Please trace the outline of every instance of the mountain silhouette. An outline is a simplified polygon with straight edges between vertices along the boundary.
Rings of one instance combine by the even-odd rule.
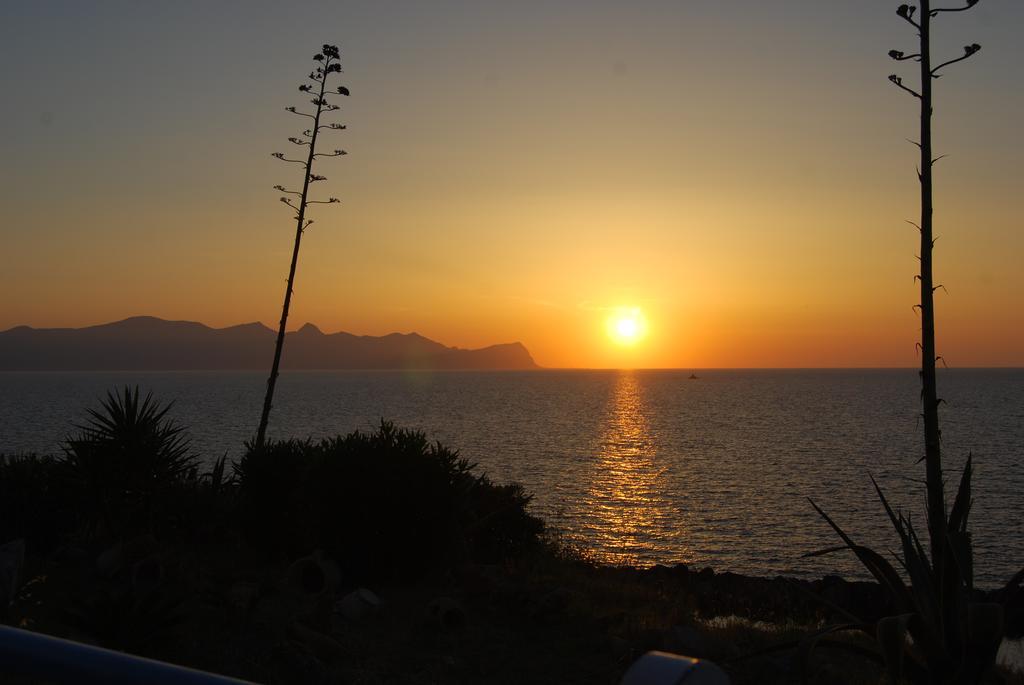
[[[38,329],[22,325],[0,333],[0,371],[78,370],[261,370],[269,367],[274,347],[275,332],[258,322],[217,329],[197,322],[167,320],[143,316],[91,327]],[[415,333],[378,336],[359,336],[343,332],[327,334],[308,322],[298,330],[287,333],[282,359],[283,369],[538,369],[527,349],[520,343],[501,344],[478,349],[449,347]]]

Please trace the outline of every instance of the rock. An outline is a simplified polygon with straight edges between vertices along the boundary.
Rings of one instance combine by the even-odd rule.
[[[626,612],[622,611],[618,611],[613,613],[603,615],[596,618],[595,622],[602,630],[609,631],[619,630],[625,625],[629,623],[630,615]]]
[[[851,606],[850,591],[850,587],[848,583],[838,576],[832,575],[826,575],[820,580],[818,594],[825,600],[845,609]]]
[[[376,613],[380,606],[380,600],[371,590],[360,588],[337,600],[334,605],[334,612],[349,621],[360,621]]]
[[[12,604],[20,587],[20,580],[25,558],[25,539],[17,539],[0,546],[0,612],[6,611],[7,607]]]
[[[567,614],[573,597],[572,593],[564,588],[558,587],[538,597],[533,604],[530,614],[535,621],[546,624],[555,622]]]
[[[813,674],[810,682],[816,685],[831,685],[835,683],[843,682],[845,674],[842,670],[835,666],[827,663],[820,666]]]
[[[155,555],[153,555],[141,560],[133,565],[131,578],[133,589],[138,593],[146,594],[154,592],[159,586],[163,580],[165,572],[163,562]]]
[[[309,649],[317,658],[325,661],[332,662],[344,657],[345,653],[341,643],[329,635],[306,625],[298,621],[293,621],[288,628],[289,636],[298,641]]]
[[[283,679],[279,682],[294,682],[306,685],[326,685],[330,682],[327,673],[327,669],[322,661],[315,656],[311,647],[307,645],[299,638],[293,635],[291,640],[278,645],[275,651],[274,660],[282,671],[281,675]]]
[[[125,553],[128,560],[134,562],[155,554],[159,551],[160,546],[156,538],[149,534],[144,534],[128,540],[125,544]]]
[[[426,612],[428,623],[436,627],[446,630],[455,630],[463,628],[467,623],[467,615],[460,601],[447,597],[438,597],[428,603]]]
[[[625,660],[631,657],[634,652],[633,646],[627,639],[614,635],[610,635],[605,639],[603,648],[612,654],[616,660]]]
[[[97,572],[103,577],[110,579],[117,575],[128,566],[132,566],[134,571],[134,564],[150,557],[154,557],[159,552],[159,544],[153,536],[147,534],[132,539],[124,543],[117,543],[101,553],[97,558],[95,563]]]
[[[258,584],[250,582],[240,581],[231,585],[226,594],[226,599],[229,605],[238,610],[246,612],[253,606],[259,594],[259,588]]]
[[[340,570],[333,561],[323,559],[319,550],[312,554],[296,560],[287,569],[284,582],[284,596],[290,604],[294,616],[317,629],[326,631],[330,629],[333,611],[333,599],[340,581]]]
[[[317,598],[334,592],[340,581],[340,571],[337,565],[332,561],[323,559],[319,550],[310,555],[298,559],[291,564],[286,573],[286,584],[293,591],[306,598]]]
[[[96,569],[100,576],[107,578],[113,578],[122,569],[125,564],[125,555],[123,546],[120,542],[104,551],[98,556],[95,563]]]
[[[461,591],[471,596],[489,597],[503,590],[499,580],[501,573],[496,565],[472,564],[461,564],[456,570],[455,575]]]
[[[798,672],[793,655],[784,655],[766,656],[760,661],[765,665],[764,671],[770,673],[780,676],[793,676],[795,681]]]
[[[663,635],[664,631],[651,627],[644,628],[634,627],[631,633],[631,640],[632,644],[638,651],[643,652],[654,650],[662,650]]]
[[[60,546],[55,550],[53,558],[55,562],[61,565],[69,565],[74,566],[85,565],[89,563],[89,554],[84,548],[71,544]]]
[[[706,657],[711,651],[711,643],[692,626],[677,625],[672,627],[662,635],[660,647],[662,651],[690,657]]]

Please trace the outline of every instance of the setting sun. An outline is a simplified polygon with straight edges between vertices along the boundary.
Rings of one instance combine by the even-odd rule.
[[[631,308],[622,308],[615,310],[607,320],[608,333],[612,340],[621,345],[633,345],[645,337],[647,330],[647,324],[646,319],[639,308],[633,307]]]

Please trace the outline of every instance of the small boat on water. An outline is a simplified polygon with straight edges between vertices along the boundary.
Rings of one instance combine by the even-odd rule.
[[[695,373],[691,373],[691,375],[687,378],[690,380],[697,380],[698,378],[698,377]]]

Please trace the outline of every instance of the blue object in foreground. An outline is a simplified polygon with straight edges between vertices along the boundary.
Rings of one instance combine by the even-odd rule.
[[[620,681],[620,685],[729,685],[730,681],[725,672],[711,662],[664,652],[652,651],[645,654],[633,664]]]
[[[6,676],[18,675],[42,679],[56,684],[101,685],[253,685],[244,681],[66,640],[7,626],[0,625],[0,681]]]

